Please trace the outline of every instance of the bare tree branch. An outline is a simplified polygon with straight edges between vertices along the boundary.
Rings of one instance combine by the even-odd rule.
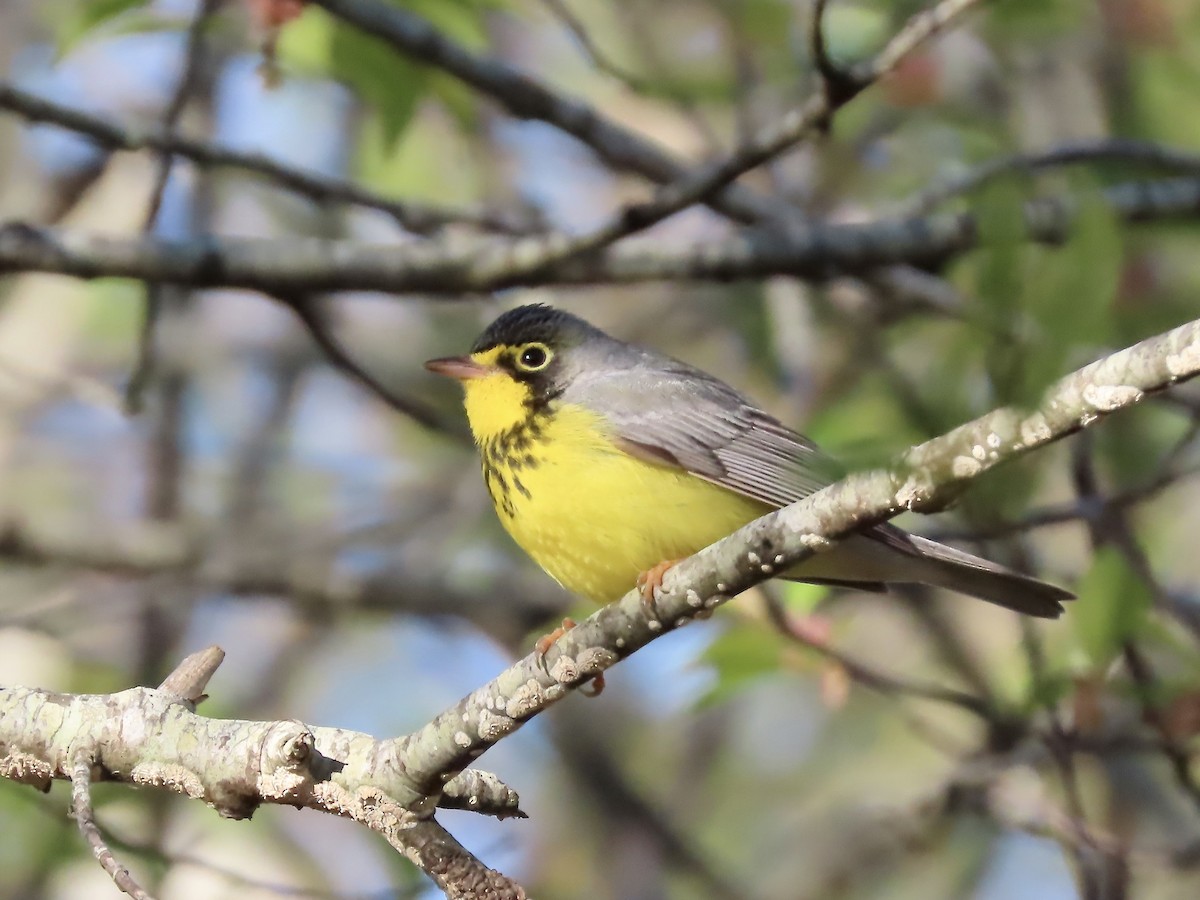
[[[140,885],[125,866],[121,864],[104,839],[95,820],[90,793],[91,773],[94,762],[86,753],[81,752],[71,766],[69,775],[72,786],[72,810],[80,832],[96,860],[122,892],[137,900],[154,900],[153,896]]]
[[[1200,172],[1200,155],[1185,152],[1151,142],[1133,139],[1107,138],[1103,139],[1072,141],[1056,145],[1040,152],[1015,154],[996,157],[958,174],[939,180],[910,199],[900,202],[896,213],[905,216],[917,216],[927,214],[950,199],[972,192],[1002,177],[1081,163],[1115,162],[1194,176]]]
[[[686,176],[688,165],[648,138],[613,121],[581,99],[562,94],[503,61],[477,56],[433,27],[429,22],[403,9],[373,0],[312,0],[332,14],[371,35],[384,40],[402,54],[444,70],[494,100],[518,118],[542,121],[572,136],[590,148],[604,162],[618,170],[636,172],[659,184],[674,181]],[[708,205],[733,219],[745,223],[766,219],[792,218],[796,213],[793,207],[759,195],[743,186],[732,185],[714,195]]]
[[[511,278],[480,262],[490,243],[468,240],[395,245],[374,245],[307,238],[172,241],[163,239],[121,239],[11,222],[0,226],[0,272],[49,271],[80,278],[127,277],[201,287],[245,288],[279,296],[351,290],[458,295],[524,285],[626,284],[668,280],[722,281],[780,275],[822,280],[839,275],[853,275],[896,263],[935,267],[982,244],[976,218],[964,213],[856,224],[825,224],[767,231],[753,231],[705,243],[666,247],[657,241],[638,241]],[[1116,185],[1099,195],[1119,218],[1129,223],[1194,219],[1200,206],[1200,178]],[[1076,206],[1069,198],[1040,200],[1026,205],[1024,226],[1028,240],[1060,243],[1072,230]]]
[[[0,106],[29,121],[51,124],[87,136],[105,149],[133,151],[150,150],[188,159],[199,165],[235,169],[263,176],[271,182],[321,203],[335,202],[379,211],[388,215],[406,230],[418,234],[431,234],[449,225],[462,224],[500,233],[525,233],[541,227],[526,215],[471,209],[451,209],[388,199],[349,181],[322,175],[288,165],[263,154],[242,152],[159,130],[141,130],[47,100],[0,80]]]
[[[188,29],[182,69],[177,85],[162,117],[161,130],[168,139],[174,136],[179,121],[200,77],[205,64],[204,34],[219,5],[220,0],[202,0]],[[143,314],[139,337],[137,360],[126,387],[125,404],[128,410],[135,412],[141,409],[142,392],[156,368],[155,335],[162,304],[162,286],[155,282],[147,282]],[[174,163],[174,155],[166,151],[159,151],[151,194],[143,222],[142,233],[150,235],[158,218],[162,202]]]
[[[702,167],[668,183],[649,201],[628,205],[616,211],[602,226],[577,237],[554,233],[515,242],[481,264],[481,277],[487,281],[520,277],[600,249],[646,229],[695,204],[703,202],[747,172],[789,150],[829,123],[836,112],[873,83],[893,70],[913,49],[948,26],[955,16],[977,4],[980,0],[943,0],[936,7],[913,17],[877,57],[853,77],[825,63],[822,90],[759,132],[723,160]],[[815,4],[816,34],[821,33],[819,20],[824,10],[824,1]],[[816,40],[817,46],[823,50],[823,40]]]

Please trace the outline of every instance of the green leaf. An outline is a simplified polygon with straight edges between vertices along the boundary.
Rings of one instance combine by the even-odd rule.
[[[147,0],[92,0],[71,5],[71,13],[55,16],[54,27],[58,54],[63,57],[79,42],[130,11],[147,5]],[[148,26],[156,22],[162,24],[162,16],[138,16],[138,21]],[[151,29],[147,28],[131,29],[137,31]]]
[[[714,670],[717,680],[713,687],[700,701],[701,706],[720,702],[739,692],[761,678],[779,672],[784,651],[791,646],[782,636],[755,624],[739,624],[730,625],[704,653],[700,660]]]
[[[310,6],[302,17],[281,31],[277,54],[284,64],[308,74],[329,77],[350,88],[373,111],[376,127],[365,129],[365,134],[378,134],[384,153],[393,150],[411,122],[421,102],[430,96],[440,99],[463,128],[474,125],[475,101],[472,92],[429,67],[412,62],[380,39],[338,21],[319,8]],[[392,0],[395,5],[426,19],[444,35],[471,49],[481,49],[486,42],[483,12],[501,5],[497,0]]]
[[[1007,0],[1003,3],[995,4],[988,17],[989,25],[1000,30],[1004,39],[1011,40],[1023,38],[1048,39],[1078,28],[1092,5],[1093,0]]]
[[[1130,567],[1123,555],[1113,548],[1103,547],[1096,552],[1092,567],[1078,587],[1079,600],[1068,607],[1079,646],[1092,670],[1102,670],[1117,655],[1125,641],[1139,635],[1152,602],[1147,587]]]
[[[826,585],[822,585],[780,580],[776,583],[786,605],[790,610],[805,614],[812,613],[819,604],[829,595],[831,588]]]
[[[834,64],[849,65],[863,61],[880,48],[886,40],[891,18],[884,9],[873,9],[848,3],[838,3],[827,6],[823,21],[824,35],[827,53]]]
[[[1098,459],[1103,464],[1103,472],[1110,477],[1115,488],[1131,488],[1146,483],[1157,469],[1154,464],[1189,431],[1190,423],[1174,410],[1159,404],[1140,404],[1123,412],[1094,433],[1094,444]]]
[[[1103,201],[1094,183],[1089,179],[1074,192],[1081,200],[1068,240],[1060,248],[1029,248],[1031,260],[1026,281],[1024,305],[1033,326],[1024,361],[1019,399],[1034,399],[1070,366],[1072,349],[1105,342],[1113,332],[1112,304],[1118,288],[1123,262],[1124,247],[1113,210]]]
[[[310,7],[303,16],[282,31],[277,54],[284,65],[308,74],[327,76],[345,85],[370,107],[379,122],[382,142],[391,148],[404,132],[428,86],[429,71],[399,55],[381,41],[339,22],[319,8]]]

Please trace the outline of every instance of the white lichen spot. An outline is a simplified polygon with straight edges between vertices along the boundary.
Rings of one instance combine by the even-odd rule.
[[[1164,361],[1165,366],[1169,374],[1175,379],[1191,376],[1200,370],[1200,342],[1192,342],[1177,352],[1168,355]]]
[[[1082,427],[1087,427],[1097,421],[1100,417],[1097,413],[1089,412],[1080,416],[1079,421],[1079,425]]]
[[[748,562],[752,565],[756,565],[760,564],[761,560],[760,556],[754,551],[749,551],[747,554],[747,558]]]
[[[205,789],[198,775],[191,770],[181,765],[168,763],[147,762],[135,765],[130,772],[130,780],[136,784],[166,788],[183,794],[196,800],[205,796]]]
[[[579,667],[574,659],[565,655],[559,657],[554,663],[550,670],[550,674],[555,680],[561,684],[566,684],[573,683],[579,679],[580,675]]]
[[[760,571],[764,574],[768,575],[773,574],[774,570],[772,565],[768,563],[765,563],[760,566]]]
[[[718,582],[716,585],[716,588],[719,593],[725,593],[728,589],[726,584],[722,582]]]
[[[531,679],[515,691],[505,705],[504,711],[509,717],[519,720],[526,717],[539,708],[542,703],[542,690],[537,681]]]
[[[686,601],[688,605],[697,608],[703,607],[703,598],[693,589],[688,589],[686,596]]]
[[[453,739],[456,745],[465,749],[470,746],[472,742],[466,732],[460,730],[454,734]]]
[[[1036,445],[1044,443],[1052,437],[1051,429],[1042,416],[1036,416],[1024,421],[1021,426],[1021,440],[1024,445]]]
[[[470,715],[467,711],[462,714],[462,719],[464,723],[470,722]]]
[[[482,712],[479,718],[478,730],[479,738],[488,743],[494,743],[507,734],[511,729],[511,720],[488,712]]]
[[[623,649],[626,645],[626,640],[622,637],[617,637],[614,642],[615,646],[619,649]]]
[[[1000,448],[1002,443],[1002,438],[997,432],[990,432],[986,438],[987,445],[994,450]]]
[[[971,451],[973,458],[981,462],[985,461],[988,455],[986,447],[981,444],[973,446]]]
[[[783,563],[785,559],[784,554],[777,554],[774,558],[774,564],[779,565]]]
[[[618,661],[617,656],[608,649],[603,647],[592,647],[584,650],[577,655],[577,662],[581,670],[587,674],[596,674],[610,667]]]
[[[926,502],[929,494],[929,486],[927,482],[914,475],[906,479],[896,493],[896,499],[903,508],[911,510],[916,508]]]
[[[809,533],[800,534],[799,540],[803,546],[816,552],[821,552],[833,546],[834,542],[821,535]]]
[[[951,465],[951,471],[955,478],[969,478],[978,474],[983,468],[980,462],[974,458],[960,455],[955,457]]]
[[[1126,385],[1088,385],[1082,392],[1083,400],[1098,411],[1109,412],[1137,402],[1142,398],[1143,392],[1134,386]]]
[[[662,624],[660,621],[652,619],[647,622],[647,628],[652,632],[658,632],[662,630]]]

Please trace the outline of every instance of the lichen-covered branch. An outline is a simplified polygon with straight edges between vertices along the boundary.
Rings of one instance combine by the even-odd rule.
[[[166,789],[206,803],[228,818],[248,818],[264,802],[313,808],[355,820],[377,832],[431,876],[451,898],[491,897],[518,900],[525,895],[519,886],[482,864],[431,818],[437,804],[501,817],[523,817],[516,794],[489,773],[467,772],[447,782],[444,794],[432,797],[414,792],[403,761],[393,755],[397,745],[341,729],[311,727],[296,721],[260,722],[208,719],[194,713],[195,703],[222,656],[212,647],[186,659],[158,689],[137,688],[110,695],[68,695],[30,688],[0,688],[0,776],[47,791],[53,779],[70,780],[79,827],[98,860],[120,888],[134,897],[150,897],[114,857],[91,813],[90,784],[98,780]]]
[[[227,818],[247,818],[263,803],[306,806],[356,818],[363,794],[384,793],[412,813],[426,816],[434,811],[428,797],[415,791],[392,745],[360,733],[340,729],[311,727],[297,721],[263,722],[206,718],[195,713],[190,704],[167,689],[136,688],[109,695],[65,695],[36,688],[0,688],[0,775],[45,790],[54,779],[69,779],[79,751],[91,750],[94,779],[164,788],[207,803]],[[503,817],[521,815],[516,794],[486,773],[471,773],[450,785],[448,805]]]
[[[1200,323],[1200,319],[1112,354],[1073,373],[1048,389],[1036,409],[1002,408],[914,448],[892,469],[855,474],[794,504],[763,517],[669,570],[652,619],[637,589],[599,611],[560,638],[543,658],[533,653],[411,735],[399,740],[399,753],[420,790],[435,792],[440,782],[466,766],[489,747],[568,692],[667,631],[704,616],[736,594],[823,549],[841,535],[908,510],[931,511],[951,500],[966,483],[992,468],[1097,422],[1100,418],[1139,402],[1144,396],[1200,374]]]

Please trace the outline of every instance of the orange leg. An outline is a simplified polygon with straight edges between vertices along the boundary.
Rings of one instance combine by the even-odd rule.
[[[562,620],[562,625],[542,637],[535,643],[535,650],[540,656],[544,656],[551,646],[568,631],[576,627],[576,622],[568,617]],[[602,672],[591,679],[591,690],[581,688],[581,693],[589,697],[599,696],[605,688],[605,680]]]
[[[568,631],[577,626],[574,620],[568,617],[563,619],[561,626],[546,634],[539,638],[535,645],[535,649],[539,655],[544,656],[553,644]]]
[[[641,592],[643,602],[648,609],[653,609],[656,590],[660,588],[666,572],[680,561],[680,559],[672,559],[662,561],[639,575],[636,583]]]

